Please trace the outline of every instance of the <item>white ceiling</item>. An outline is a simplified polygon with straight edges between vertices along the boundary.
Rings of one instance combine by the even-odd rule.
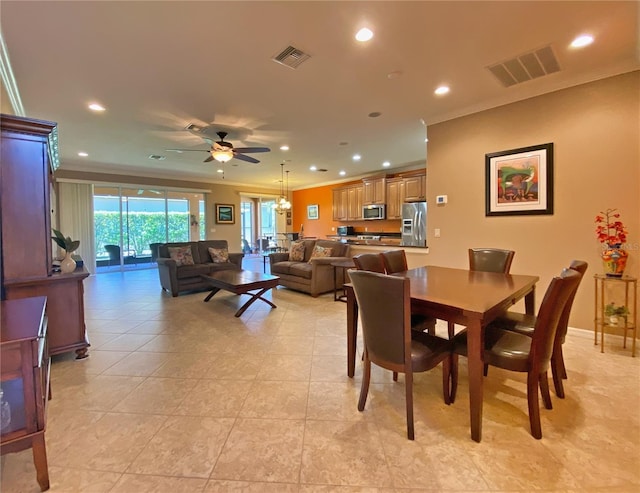
[[[280,163],[287,159],[290,189],[342,180],[337,171],[346,170],[346,179],[382,170],[381,163],[388,159],[394,168],[423,166],[426,156],[424,126],[493,107],[639,68],[638,53],[638,2],[540,2],[398,2],[330,2],[158,1],[114,2],[1,1],[2,34],[27,116],[58,122],[62,168],[201,181],[221,181],[217,163],[202,163],[208,153],[166,153],[167,148],[208,149],[206,141],[184,130],[191,123],[229,131],[229,140],[237,147],[268,146],[272,152],[253,155],[262,161],[257,165],[234,160],[224,165],[226,182],[279,188]],[[561,67],[561,71],[505,89],[485,67],[550,44]],[[275,63],[271,58],[291,44],[312,56],[296,70]],[[569,49],[572,38],[586,31],[595,37],[595,44],[580,50]],[[368,44],[356,43],[353,33],[364,25],[376,33]],[[86,105],[96,100],[108,108],[102,115],[89,112]],[[452,91],[444,97],[435,96],[433,90],[444,82]],[[167,156],[163,162],[147,159],[150,154]],[[311,164],[328,170],[324,173],[308,171]],[[363,155],[359,164],[350,159],[354,152]],[[288,153],[278,149],[283,143],[290,146]],[[88,158],[77,157],[79,151],[90,153]],[[378,118],[367,117],[370,112],[381,112]]]

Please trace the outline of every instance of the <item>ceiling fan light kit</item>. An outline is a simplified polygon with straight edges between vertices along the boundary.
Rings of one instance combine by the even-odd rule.
[[[212,157],[217,161],[222,163],[226,163],[227,162],[233,158],[233,152],[229,150],[212,150],[211,153]]]
[[[245,156],[244,153],[251,153],[270,152],[270,149],[266,147],[254,147],[234,148],[233,144],[224,140],[228,133],[221,131],[216,133],[220,140],[213,143],[212,147],[208,150],[200,149],[167,149],[167,151],[177,152],[181,153],[187,151],[209,152],[211,155],[203,162],[210,162],[214,159],[221,163],[225,163],[234,158],[243,161],[255,164],[259,163],[260,161],[250,156]],[[187,130],[191,131],[198,127],[190,125]]]

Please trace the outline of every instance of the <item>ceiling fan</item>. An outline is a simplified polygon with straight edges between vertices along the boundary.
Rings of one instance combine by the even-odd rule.
[[[266,147],[252,147],[234,148],[232,144],[224,140],[228,133],[221,131],[216,133],[220,139],[220,140],[213,143],[211,148],[207,150],[203,149],[166,149],[166,151],[179,152],[188,152],[192,151],[199,152],[209,152],[212,154],[203,162],[209,162],[213,160],[223,163],[227,162],[233,158],[255,164],[260,162],[260,161],[250,156],[245,156],[246,153],[251,153],[270,152],[270,149]]]

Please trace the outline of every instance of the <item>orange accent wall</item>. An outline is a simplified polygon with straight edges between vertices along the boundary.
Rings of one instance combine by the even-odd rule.
[[[292,220],[291,231],[300,232],[300,226],[304,224],[304,235],[322,237],[336,234],[336,227],[343,225],[354,226],[356,233],[364,233],[366,227],[368,233],[381,232],[387,232],[400,233],[401,221],[397,220],[355,221],[332,221],[333,213],[332,209],[333,201],[332,190],[345,184],[339,184],[294,191],[292,195]],[[317,204],[319,209],[319,218],[315,220],[307,219],[307,206]]]

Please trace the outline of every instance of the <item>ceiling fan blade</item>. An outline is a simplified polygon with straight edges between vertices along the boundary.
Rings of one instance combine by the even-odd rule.
[[[185,152],[210,152],[210,149],[165,149],[166,152],[176,152],[180,153]]]
[[[235,153],[236,152],[245,153],[255,153],[266,152],[270,152],[270,149],[265,147],[246,147],[244,148],[234,148]]]
[[[210,156],[203,161],[203,162],[208,163],[206,162],[210,162],[214,160],[213,156],[210,155]]]
[[[235,152],[234,153],[234,158],[255,164],[259,163],[260,161],[252,157],[248,156]]]

